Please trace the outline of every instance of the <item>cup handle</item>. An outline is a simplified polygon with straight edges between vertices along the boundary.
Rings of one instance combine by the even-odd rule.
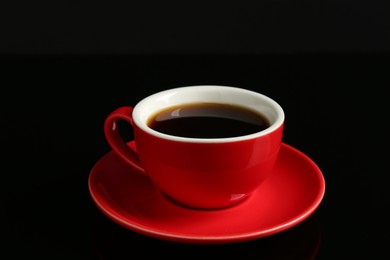
[[[113,151],[129,164],[135,169],[140,172],[145,174],[145,170],[141,165],[137,152],[133,149],[129,147],[119,133],[117,121],[119,120],[123,120],[130,124],[133,128],[133,122],[132,115],[133,107],[124,106],[116,109],[109,114],[106,118],[104,124],[104,132],[107,140]]]

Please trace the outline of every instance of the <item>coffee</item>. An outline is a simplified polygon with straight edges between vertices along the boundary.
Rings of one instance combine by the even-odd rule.
[[[147,123],[149,127],[159,132],[170,135],[182,137],[197,138],[224,138],[242,136],[252,134],[264,130],[270,126],[269,120],[262,115],[250,109],[239,106],[227,104],[209,103],[198,103],[194,104],[189,104],[174,106],[159,111],[150,117]]]

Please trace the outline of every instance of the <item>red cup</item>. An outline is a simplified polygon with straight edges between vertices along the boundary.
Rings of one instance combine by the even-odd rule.
[[[150,179],[161,192],[174,201],[183,206],[200,209],[217,209],[239,204],[255,190],[260,187],[262,182],[272,175],[273,169],[281,144],[284,122],[284,112],[279,104],[265,95],[245,89],[227,86],[200,85],[175,88],[156,93],[143,99],[133,107],[125,106],[117,108],[108,115],[105,121],[104,130],[106,138],[113,151],[132,167],[147,175]],[[169,135],[154,130],[148,126],[148,119],[157,112],[172,106],[183,105],[203,102],[236,105],[255,111],[266,117],[270,124],[268,128],[258,132],[241,136],[224,138],[192,138]],[[133,127],[136,149],[132,149],[125,141],[118,131],[117,120],[125,120]]]

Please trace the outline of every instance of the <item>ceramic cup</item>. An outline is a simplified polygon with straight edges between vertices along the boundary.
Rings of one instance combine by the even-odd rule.
[[[106,116],[104,127],[104,132],[107,140],[113,151],[133,168],[146,175],[164,195],[180,205],[198,209],[219,209],[237,204],[245,200],[252,192],[261,187],[261,183],[271,175],[281,144],[284,122],[284,113],[282,108],[277,102],[262,94],[246,89],[228,86],[200,85],[181,87],[170,89],[150,95],[139,102],[134,107],[126,106],[119,107]],[[270,124],[266,129],[250,134],[240,136],[219,138],[202,138],[182,137],[161,133],[149,127],[148,122],[151,116],[171,106],[184,105],[193,103],[212,103],[236,105],[255,111],[266,117]],[[132,127],[136,149],[131,148],[121,135],[118,126],[118,120],[126,120]]]

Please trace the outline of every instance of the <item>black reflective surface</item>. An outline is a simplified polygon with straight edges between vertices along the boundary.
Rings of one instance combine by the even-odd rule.
[[[178,259],[189,257],[205,258],[280,259],[382,259],[388,256],[389,208],[387,169],[389,136],[387,88],[390,84],[390,53],[315,53],[311,54],[271,55],[163,55],[83,56],[1,56],[0,133],[1,150],[0,227],[0,259],[25,259],[33,256],[42,259],[128,259],[153,256]],[[326,182],[326,193],[320,207],[310,218],[294,228],[270,237],[241,243],[221,245],[197,245],[166,242],[143,236],[120,227],[104,216],[93,203],[89,195],[87,183],[90,170],[98,159],[109,151],[102,127],[105,116],[116,107],[123,105],[134,105],[145,96],[164,89],[194,84],[219,84],[248,88],[265,94],[277,100],[285,110],[286,118],[283,141],[299,149],[315,161],[323,172]],[[130,130],[123,125],[123,132]],[[132,134],[126,133],[129,140]]]

